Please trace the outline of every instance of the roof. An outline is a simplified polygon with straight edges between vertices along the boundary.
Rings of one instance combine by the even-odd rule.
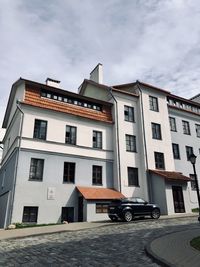
[[[112,117],[112,113],[111,108],[112,104],[106,102],[100,101],[96,101],[92,102],[93,100],[92,98],[86,97],[82,98],[77,94],[68,94],[68,96],[76,97],[76,101],[83,99],[85,101],[90,103],[94,103],[96,105],[101,105],[101,110],[96,110],[89,108],[85,108],[85,107],[56,100],[50,99],[46,97],[41,97],[41,90],[43,87],[34,85],[27,83],[26,85],[25,98],[23,102],[21,103],[25,104],[39,108],[51,110],[68,114],[82,117],[88,119],[104,122],[108,123],[112,123],[113,122]],[[67,94],[62,94],[63,91],[53,89],[53,91],[48,87],[47,86],[48,91],[50,92],[54,92],[58,96],[61,91],[62,96]],[[44,87],[44,89],[46,89],[46,87]]]
[[[7,124],[9,119],[10,113],[12,107],[16,92],[18,86],[23,83],[25,84],[25,99],[22,103],[30,105],[37,107],[48,109],[53,109],[58,111],[88,118],[101,121],[112,122],[112,118],[111,111],[112,103],[92,98],[81,95],[55,87],[25,79],[20,77],[12,86],[4,118],[2,127],[7,129]],[[83,101],[91,102],[103,106],[103,111],[101,112],[96,111],[70,105],[68,105],[65,103],[60,103],[57,106],[55,100],[54,102],[47,99],[45,100],[40,98],[40,90],[43,89],[59,94],[61,94],[64,96],[69,96],[73,98],[79,99]]]
[[[200,93],[190,98],[190,100],[196,99],[196,98],[200,97]]]
[[[124,84],[118,85],[114,85],[113,88],[119,89],[123,89],[123,87],[134,86],[138,84],[142,85],[146,87],[150,87],[150,88],[166,94],[170,94],[170,92],[166,90],[159,88],[147,83],[141,82],[137,80],[136,82]]]
[[[173,94],[169,94],[171,95],[168,95],[168,98],[172,99],[176,99],[186,103],[188,103],[195,106],[200,107],[200,103],[193,101],[194,100],[184,98]]]
[[[125,94],[132,96],[134,96],[138,97],[138,94],[133,93],[124,91],[116,88],[112,86],[109,86],[95,82],[91,80],[85,79],[84,80],[80,87],[79,88],[79,93],[80,95],[84,95],[85,90],[87,85],[88,84],[101,88],[106,90],[119,92]]]
[[[181,181],[191,181],[191,178],[188,177],[183,175],[182,173],[173,171],[169,171],[153,170],[149,170],[151,174],[152,173],[158,175],[166,179],[166,180]]]
[[[121,193],[113,189],[105,188],[86,187],[83,187],[77,186],[76,188],[82,195],[86,200],[105,200],[118,199],[125,198],[125,196]]]

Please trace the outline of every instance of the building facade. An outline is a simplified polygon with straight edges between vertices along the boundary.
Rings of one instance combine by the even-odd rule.
[[[5,227],[12,223],[20,222],[29,223],[55,223],[65,221],[91,221],[107,219],[107,206],[110,200],[123,197],[139,196],[148,201],[153,201],[160,205],[162,214],[170,214],[184,212],[190,213],[192,208],[197,208],[197,203],[192,166],[188,159],[191,153],[199,155],[200,149],[200,105],[197,97],[191,100],[184,99],[174,95],[167,91],[138,81],[134,83],[112,86],[102,85],[102,65],[98,64],[92,72],[89,80],[85,79],[81,85],[77,94],[59,88],[59,81],[48,79],[45,85],[20,78],[12,87],[3,123],[3,127],[6,131],[3,141],[4,148],[0,173],[0,227]],[[196,165],[198,177],[200,176],[199,156]]]

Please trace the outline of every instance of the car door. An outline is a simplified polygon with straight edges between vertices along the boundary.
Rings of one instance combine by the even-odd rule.
[[[149,214],[151,212],[151,208],[147,203],[147,202],[140,198],[135,199],[137,200],[137,209],[138,213],[136,214],[144,215]]]

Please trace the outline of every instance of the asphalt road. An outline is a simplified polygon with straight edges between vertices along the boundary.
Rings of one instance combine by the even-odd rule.
[[[158,237],[169,233],[191,229],[197,226],[196,218],[179,218],[177,219],[155,220],[147,219],[134,221],[130,223],[122,223],[114,224],[110,222],[105,226],[97,228],[78,231],[52,234],[24,238],[11,240],[4,240],[0,241],[0,266],[4,267],[15,266],[36,266],[34,267],[47,266],[55,267],[60,266],[93,266],[110,266],[115,267],[120,266],[149,267],[158,266],[145,253],[145,246],[154,239]]]

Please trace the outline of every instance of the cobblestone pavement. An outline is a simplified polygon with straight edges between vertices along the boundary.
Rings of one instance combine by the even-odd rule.
[[[116,267],[123,266],[146,267],[144,266],[153,267],[158,266],[146,254],[144,249],[145,245],[157,237],[169,233],[195,228],[198,226],[196,218],[178,218],[180,219],[156,220],[156,221],[147,219],[134,221],[130,223],[125,223],[113,224],[110,222],[107,226],[73,232],[68,232],[45,235],[24,238],[11,240],[4,240],[0,241],[0,266],[6,267],[15,266],[32,266],[36,267],[45,266],[57,267],[64,266],[101,266]]]

